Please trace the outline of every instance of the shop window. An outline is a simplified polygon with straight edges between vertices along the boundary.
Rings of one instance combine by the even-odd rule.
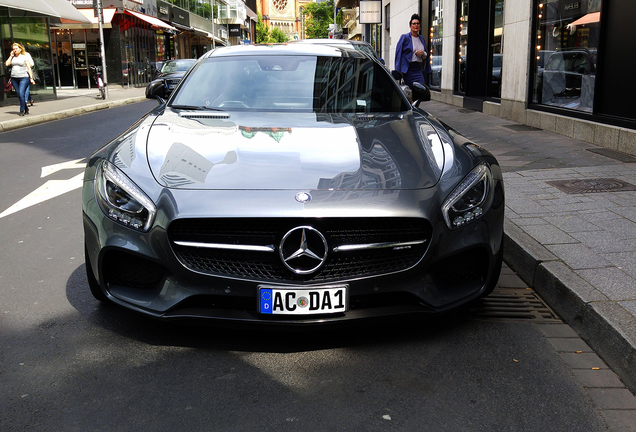
[[[39,96],[48,95],[53,95],[53,66],[51,56],[51,50],[49,30],[45,18],[23,18],[13,17],[11,20],[11,28],[14,41],[22,44],[33,59],[35,64],[35,68],[40,78],[40,83],[31,86],[31,97],[35,99]]]
[[[429,60],[432,70],[429,80],[429,84],[432,89],[441,90],[442,60],[443,25],[444,17],[444,0],[433,0],[430,4],[431,7],[429,15],[430,19],[430,43],[429,41],[430,55]]]
[[[503,29],[504,7],[504,0],[494,0],[494,18],[492,21],[494,25],[492,29],[489,57],[490,55],[489,63],[491,66],[490,80],[488,90],[488,96],[496,98],[501,98],[502,73],[503,55]]]
[[[534,53],[532,91],[532,102],[545,105],[587,112],[592,112],[593,108],[600,26],[601,0],[585,0],[573,2],[569,0],[554,0],[537,3],[535,9],[537,23],[534,38]]]
[[[469,0],[460,0],[458,10],[458,27],[457,35],[458,45],[456,61],[455,80],[455,91],[464,94],[466,90],[466,69],[467,63],[468,41],[469,4]]]

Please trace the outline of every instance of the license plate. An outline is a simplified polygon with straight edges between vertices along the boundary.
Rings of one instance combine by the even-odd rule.
[[[284,288],[268,286],[259,286],[259,312],[265,314],[307,315],[314,314],[326,314],[341,313],[347,311],[348,307],[348,290],[346,285],[333,286],[307,289],[308,288]]]

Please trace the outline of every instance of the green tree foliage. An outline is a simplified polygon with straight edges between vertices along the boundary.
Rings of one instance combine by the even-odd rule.
[[[287,42],[289,39],[287,35],[279,29],[274,27],[271,31],[270,35],[269,42],[274,43],[280,43]]]
[[[304,14],[308,17],[306,20],[306,28],[305,30],[307,38],[328,38],[328,26],[334,22],[334,0],[329,0],[319,3],[310,3],[305,6]]]
[[[262,16],[258,13],[258,20],[256,26],[256,43],[281,43],[285,42],[289,40],[288,36],[278,28],[273,28],[270,30],[267,26],[262,20]]]
[[[259,13],[255,31],[256,37],[256,43],[267,43],[269,39],[270,34],[269,32],[269,28],[263,23],[261,14]]]

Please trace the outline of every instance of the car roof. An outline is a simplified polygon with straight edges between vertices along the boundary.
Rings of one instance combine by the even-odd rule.
[[[377,53],[369,42],[352,40],[342,39],[313,38],[315,39],[305,39],[289,41],[295,43],[316,44],[320,45],[343,46],[363,46],[373,52],[376,57],[378,57]]]
[[[205,58],[224,56],[259,55],[301,55],[345,57],[358,57],[365,56],[361,52],[349,46],[344,45],[336,47],[336,46],[324,44],[300,44],[293,42],[288,43],[274,44],[256,44],[236,45],[224,47],[220,47],[210,51],[202,56]]]

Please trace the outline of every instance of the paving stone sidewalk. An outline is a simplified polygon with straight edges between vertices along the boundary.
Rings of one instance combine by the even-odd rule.
[[[437,102],[426,102],[422,107],[495,155],[503,167],[506,199],[505,261],[530,286],[588,343],[592,346],[619,375],[632,392],[636,392],[636,158],[571,138],[518,124],[496,117]]]

